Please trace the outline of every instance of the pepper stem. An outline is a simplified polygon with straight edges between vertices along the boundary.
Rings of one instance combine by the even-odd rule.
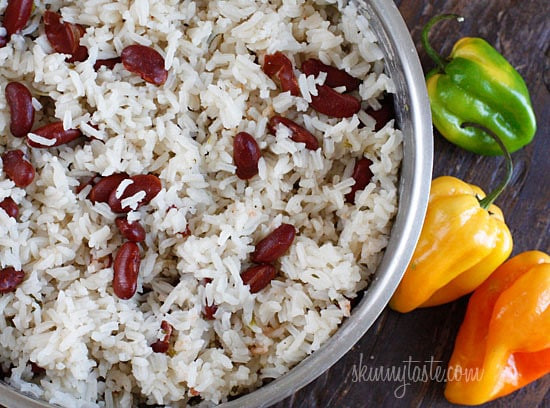
[[[455,19],[459,22],[465,21],[463,17],[456,14],[443,14],[432,17],[424,27],[422,31],[422,43],[428,55],[437,65],[441,71],[444,71],[445,67],[447,64],[442,56],[434,50],[429,41],[428,37],[432,27],[439,22],[445,20],[451,19]]]
[[[484,209],[488,209],[498,197],[502,193],[509,183],[512,177],[513,173],[513,164],[511,156],[508,150],[500,138],[495,133],[483,126],[476,123],[466,122],[461,125],[462,128],[469,127],[473,127],[481,130],[487,133],[497,143],[504,154],[506,166],[506,175],[503,181],[489,194],[484,198],[479,201],[480,206]]]

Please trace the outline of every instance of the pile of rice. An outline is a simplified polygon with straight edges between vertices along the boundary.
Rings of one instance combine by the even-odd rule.
[[[373,132],[375,121],[363,111],[348,119],[335,119],[316,113],[308,105],[309,92],[315,92],[315,82],[299,76],[302,98],[283,92],[260,69],[264,54],[282,51],[299,67],[305,58],[318,58],[364,80],[359,90],[365,108],[378,106],[383,93],[394,91],[367,19],[346,1],[296,0],[258,1],[52,0],[37,3],[28,27],[0,50],[0,151],[22,149],[36,169],[36,180],[24,190],[15,186],[0,168],[0,200],[11,196],[21,209],[17,221],[0,209],[0,269],[11,265],[26,272],[25,280],[14,293],[0,295],[0,364],[9,385],[47,401],[67,407],[130,407],[142,403],[181,406],[197,401],[219,402],[259,387],[266,380],[280,376],[322,345],[350,313],[350,299],[365,288],[381,257],[397,207],[398,172],[402,156],[402,136],[391,120],[381,131]],[[81,179],[97,173],[104,176],[118,172],[158,175],[164,188],[150,204],[128,214],[128,220],[139,220],[146,230],[137,294],[130,301],[119,300],[112,291],[113,269],[103,261],[123,243],[107,204],[87,201],[90,186],[76,194]],[[35,128],[57,118],[68,128],[78,128],[97,139],[48,149],[32,149],[9,133],[10,117],[3,91],[7,82],[24,82],[35,98]],[[238,274],[247,267],[255,244],[283,222],[294,225],[298,233],[289,251],[280,260],[278,277],[262,291],[252,295]],[[152,46],[164,56],[169,75],[163,87],[149,84],[120,65],[94,72],[94,60],[117,57],[125,46],[138,43]],[[41,19],[45,8],[62,13],[64,20],[86,26],[81,43],[89,49],[90,59],[74,65],[50,48]],[[241,130],[252,134],[263,152],[258,175],[246,182],[236,177],[232,156],[234,135]],[[322,146],[314,152],[291,140],[284,128],[272,136],[265,130],[268,119],[278,113],[310,129]],[[354,182],[350,176],[356,159],[364,156],[372,161],[373,179],[350,206],[344,199]],[[149,346],[163,335],[159,325],[164,319],[174,327],[172,351],[168,354],[154,353]],[[204,304],[219,305],[213,321],[203,318]],[[33,374],[30,362],[46,370],[44,374]],[[179,234],[188,226],[192,235]],[[1,0],[1,13],[8,1]]]

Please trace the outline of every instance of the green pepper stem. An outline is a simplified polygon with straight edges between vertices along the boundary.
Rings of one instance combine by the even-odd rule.
[[[444,71],[447,64],[442,56],[434,50],[429,41],[428,37],[432,27],[439,22],[445,20],[451,19],[455,19],[459,22],[464,21],[464,18],[456,14],[443,14],[432,17],[429,21],[424,27],[422,31],[422,43],[428,55],[437,65],[441,71]]]
[[[493,132],[485,127],[476,123],[466,122],[461,125],[462,128],[469,127],[473,127],[481,130],[488,134],[497,143],[504,154],[506,166],[506,175],[503,181],[489,194],[483,199],[479,200],[480,206],[484,209],[488,209],[498,197],[502,193],[509,183],[513,175],[513,164],[511,156],[508,150],[498,135]]]

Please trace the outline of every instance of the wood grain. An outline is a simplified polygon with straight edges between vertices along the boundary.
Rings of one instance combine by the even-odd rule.
[[[549,121],[550,55],[550,26],[548,18],[548,0],[493,0],[477,1],[455,0],[396,0],[398,5],[415,41],[425,72],[434,67],[420,45],[420,33],[423,26],[433,15],[450,12],[463,15],[467,20],[461,24],[451,22],[441,23],[430,38],[434,47],[447,56],[458,37],[479,36],[485,38],[499,50],[523,76],[529,88],[538,120],[538,130],[534,142],[513,155],[515,169],[512,184],[496,203],[503,211],[514,238],[514,254],[533,249],[550,252],[550,125]],[[400,367],[410,358],[421,362],[410,365],[429,365],[430,359],[441,362],[432,365],[445,368],[453,347],[455,337],[464,315],[467,297],[451,304],[417,311],[403,315],[386,309],[367,334],[338,363],[312,383],[280,403],[275,407],[394,407],[398,406],[453,407],[443,397],[444,384],[437,381],[417,381],[406,385],[404,395],[394,395],[404,389],[400,382],[367,381],[353,381],[353,370],[361,361],[364,366]],[[435,134],[434,176],[452,175],[479,186],[486,191],[496,186],[504,170],[503,158],[487,158],[468,153],[446,142],[440,135]],[[550,374],[538,381],[508,396],[485,405],[492,408],[527,407],[550,407]]]

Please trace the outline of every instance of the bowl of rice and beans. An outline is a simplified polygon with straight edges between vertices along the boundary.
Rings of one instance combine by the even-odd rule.
[[[382,310],[399,281],[414,248],[427,202],[432,156],[430,116],[420,65],[408,32],[394,4],[386,1],[300,0],[255,1],[53,0],[9,0],[0,3],[0,244],[0,403],[8,407],[37,407],[236,406],[265,406],[284,398],[326,370],[362,336]]]

